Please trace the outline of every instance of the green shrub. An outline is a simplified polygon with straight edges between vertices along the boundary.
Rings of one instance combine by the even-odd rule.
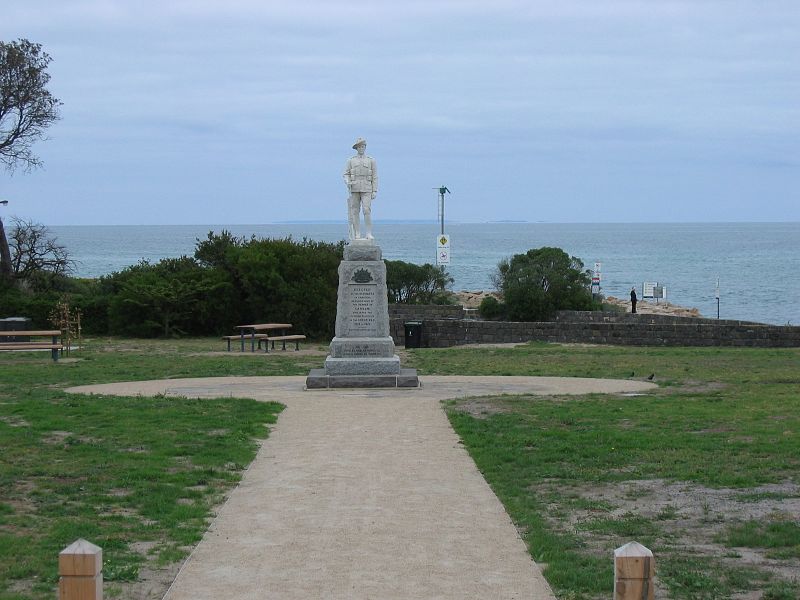
[[[503,296],[507,310],[507,318],[516,321],[536,321],[550,319],[558,310],[591,310],[595,308],[590,291],[590,275],[588,270],[584,270],[582,260],[572,257],[559,248],[544,247],[537,249],[533,249],[524,254],[519,254],[499,262],[496,283]]]
[[[483,318],[491,320],[500,320],[505,318],[507,313],[507,309],[506,305],[493,296],[486,296],[481,302],[479,309],[479,313]]]
[[[220,325],[218,315],[226,304],[224,289],[228,284],[217,271],[203,267],[191,257],[183,257],[176,259],[164,259],[154,265],[145,261],[110,276],[105,283],[112,289],[109,304],[109,324],[111,333],[145,337],[188,334],[203,335],[214,333]]]
[[[388,299],[390,303],[420,304],[447,304],[453,302],[445,289],[454,282],[443,266],[434,266],[430,264],[419,265],[402,261],[393,261],[387,260],[387,287]]]
[[[338,281],[338,266],[343,256],[344,241],[334,244],[304,239],[298,243],[291,238],[279,239],[236,238],[226,231],[218,235],[210,232],[206,240],[198,241],[195,256],[201,263],[224,274],[236,306],[232,313],[237,315],[237,322],[291,322],[294,330],[317,340],[332,337],[335,322]]]

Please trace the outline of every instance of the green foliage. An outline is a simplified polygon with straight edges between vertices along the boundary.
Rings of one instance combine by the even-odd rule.
[[[332,335],[335,321],[338,281],[338,266],[343,256],[343,242],[334,244],[304,239],[299,243],[291,238],[278,239],[237,238],[224,230],[219,236],[210,231],[206,240],[198,241],[195,256],[200,263],[219,272],[229,286],[230,306],[225,314],[236,317],[224,326],[226,331],[233,325],[245,322],[288,322],[293,324],[295,330],[313,338],[326,338]]]
[[[486,296],[481,302],[479,309],[479,313],[483,318],[491,320],[500,320],[505,318],[507,314],[507,308],[505,304],[501,303],[498,299],[493,296]]]
[[[211,269],[204,269],[194,258],[183,257],[176,259],[165,259],[154,265],[144,261],[110,277],[113,292],[109,304],[109,321],[111,330],[116,333],[143,337],[160,336],[212,331],[216,328],[214,308],[224,305],[225,299],[222,291],[226,283],[219,273]]]
[[[83,316],[82,325],[84,333],[108,333],[108,319],[107,315],[108,299],[98,282],[91,280],[84,280],[43,273],[30,280],[26,286],[20,288],[17,284],[0,282],[0,318],[16,316],[31,318],[31,328],[48,329],[52,327],[48,317],[59,301],[68,294],[71,306],[80,310]]]
[[[144,337],[230,333],[235,325],[247,322],[288,322],[293,324],[294,330],[311,338],[326,338],[332,335],[335,321],[338,281],[338,266],[343,256],[343,242],[332,244],[307,240],[238,238],[225,231],[218,235],[210,232],[206,240],[198,240],[195,257],[167,258],[153,264],[145,261],[96,280],[81,280],[43,271],[32,274],[21,287],[0,281],[0,316],[31,316],[36,327],[48,327],[48,315],[63,294],[69,294],[71,305],[82,311],[85,333],[108,333]]]
[[[766,556],[773,558],[782,559],[793,557],[800,558],[800,524],[791,520],[777,518],[775,514],[768,522],[750,520],[730,526],[726,532],[718,537],[719,541],[730,547],[740,547],[763,548],[769,549]]]
[[[542,247],[505,259],[498,264],[496,283],[503,296],[508,319],[516,321],[537,321],[549,319],[559,310],[592,310],[594,307],[590,290],[590,276],[588,270],[584,270],[582,261],[576,257],[571,257],[560,248]]]
[[[449,296],[446,292],[446,287],[454,282],[443,266],[436,266],[429,264],[419,265],[402,261],[394,261],[386,260],[388,297],[390,303],[419,304],[445,304],[449,302]]]

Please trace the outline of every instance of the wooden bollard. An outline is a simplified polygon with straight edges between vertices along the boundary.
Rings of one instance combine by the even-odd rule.
[[[102,600],[103,596],[102,557],[102,549],[95,545],[83,539],[79,539],[70,545],[59,553],[59,600]]]
[[[613,600],[654,600],[653,578],[655,574],[655,564],[653,553],[644,546],[636,542],[631,542],[618,548],[614,552],[614,569],[615,573],[614,590]]]

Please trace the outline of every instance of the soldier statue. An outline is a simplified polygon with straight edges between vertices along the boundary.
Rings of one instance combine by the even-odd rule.
[[[365,238],[370,240],[374,239],[372,233],[371,204],[376,195],[378,186],[378,178],[375,159],[365,155],[366,141],[359,137],[352,147],[358,153],[347,161],[343,176],[350,195],[348,199],[348,210],[349,236],[350,240],[361,239],[360,218],[360,213],[363,212],[365,234]]]

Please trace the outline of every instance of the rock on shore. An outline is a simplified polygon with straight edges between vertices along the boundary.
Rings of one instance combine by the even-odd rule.
[[[698,318],[702,316],[697,308],[688,308],[665,302],[656,303],[640,300],[637,304],[637,312],[643,314],[657,314],[684,317],[694,317]],[[482,300],[488,296],[492,296],[499,299],[499,294],[495,291],[473,291],[464,290],[452,293],[456,302],[467,308],[478,308]],[[626,312],[630,312],[630,301],[610,296],[604,298],[604,303],[618,308]]]
[[[652,302],[640,300],[637,303],[637,313],[646,314],[655,314],[668,315],[682,317],[693,317],[698,318],[702,316],[697,308],[688,308],[664,302]],[[604,303],[624,309],[625,312],[630,312],[630,300],[624,300],[611,296],[604,297]]]

